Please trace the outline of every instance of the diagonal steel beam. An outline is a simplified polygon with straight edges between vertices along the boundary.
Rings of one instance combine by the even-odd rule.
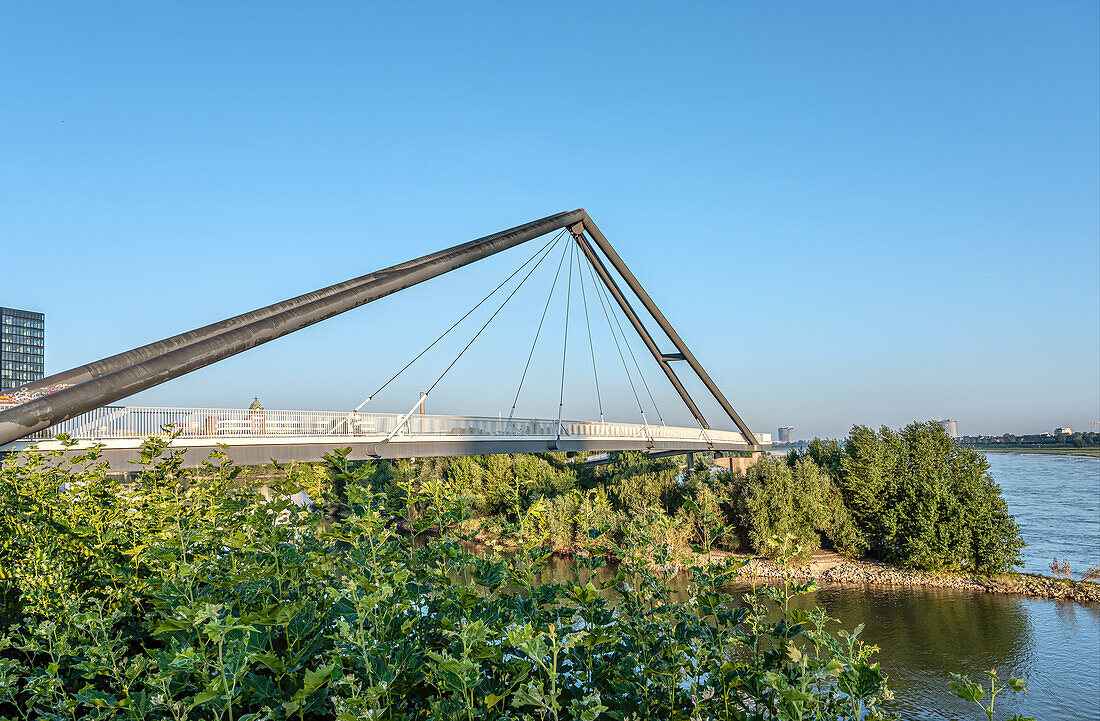
[[[363,282],[307,302],[287,301],[292,306],[190,343],[165,339],[171,349],[83,382],[0,412],[0,446],[88,411],[111,403],[388,295],[556,230],[569,227],[585,217],[582,209],[547,217],[424,257],[419,264],[382,272]]]
[[[757,439],[695,357],[587,213],[584,213],[581,225],[655,321],[726,413],[751,445],[760,448]],[[686,404],[705,429],[709,427],[669,364],[669,360],[681,360],[677,356],[662,354],[607,271],[602,262],[585,240],[582,234],[578,234],[576,226],[571,226],[570,231],[624,311]]]
[[[73,386],[190,345],[255,322],[271,318],[289,310],[362,286],[387,274],[407,270],[444,257],[459,255],[485,241],[481,238],[380,270],[340,283],[267,306],[161,340],[126,351],[16,387],[6,393],[14,394],[22,392],[33,395],[44,393],[58,386]],[[529,226],[549,220],[541,219],[494,235],[522,232]]]
[[[600,258],[595,252],[584,235],[584,228],[581,222],[570,228],[571,234],[598,275],[660,366],[692,414],[703,427],[709,429],[709,425],[671,366],[664,361],[664,357],[656,343],[611,275]]]

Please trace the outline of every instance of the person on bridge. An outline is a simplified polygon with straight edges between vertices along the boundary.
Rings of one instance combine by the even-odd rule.
[[[356,435],[362,435],[362,427],[363,421],[357,410],[353,410],[350,416],[352,434]]]

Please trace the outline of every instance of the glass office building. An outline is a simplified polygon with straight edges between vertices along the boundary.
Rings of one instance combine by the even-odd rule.
[[[44,377],[44,314],[29,311],[0,307],[0,394],[4,391]]]

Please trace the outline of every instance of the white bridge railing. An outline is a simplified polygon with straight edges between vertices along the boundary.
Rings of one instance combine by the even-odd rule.
[[[557,437],[558,421],[532,418],[504,418],[414,414],[402,422],[404,414],[364,413],[356,417],[346,412],[289,410],[144,407],[104,407],[63,422],[28,439],[46,439],[64,433],[83,441],[115,441],[163,434],[166,427],[178,433],[180,439],[207,439],[231,443],[233,439],[253,438],[308,437],[386,437],[392,434],[395,442],[407,437],[479,436],[484,437]],[[672,426],[562,420],[560,437],[710,441],[728,443],[744,443],[744,437],[738,432]],[[757,434],[760,443],[770,443],[770,434]]]

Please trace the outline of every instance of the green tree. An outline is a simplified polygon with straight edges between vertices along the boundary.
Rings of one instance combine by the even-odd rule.
[[[898,510],[895,504],[897,497],[897,472],[905,455],[904,444],[900,436],[886,427],[878,433],[865,426],[854,426],[844,444],[839,461],[833,473],[857,527],[864,536],[864,540],[873,553],[879,553],[897,533]]]
[[[788,459],[793,465],[799,457],[805,456],[810,458],[832,476],[835,477],[843,458],[843,450],[839,442],[834,439],[820,439],[816,438],[810,442],[802,453],[796,451],[788,454]]]
[[[854,426],[846,441],[836,481],[872,555],[900,565],[925,569],[967,570],[989,573],[1003,572],[1020,563],[1020,552],[1024,546],[1017,527],[993,478],[984,455],[955,442],[937,422],[913,422],[899,432],[884,427],[877,433],[863,426]]]
[[[840,552],[857,555],[864,550],[862,538],[853,524],[840,493],[826,472],[809,458],[799,458],[793,464],[764,457],[749,468],[745,475],[742,506],[742,519],[750,544],[756,552],[775,557],[789,555],[796,546],[808,552],[819,547],[822,534]]]

